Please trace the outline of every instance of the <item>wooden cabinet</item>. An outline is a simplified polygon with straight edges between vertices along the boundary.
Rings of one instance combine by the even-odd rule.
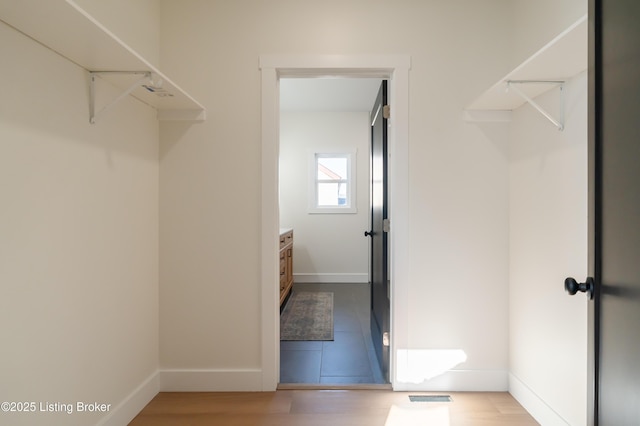
[[[280,241],[279,245],[280,249],[279,253],[280,263],[280,305],[282,305],[286,299],[292,288],[293,282],[293,230],[289,229],[290,230],[282,230],[280,234]]]

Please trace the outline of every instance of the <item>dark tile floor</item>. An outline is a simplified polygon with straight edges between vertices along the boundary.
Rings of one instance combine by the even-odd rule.
[[[280,341],[280,383],[331,384],[385,384],[373,347],[370,332],[370,295],[369,284],[343,284],[309,284],[295,283],[292,291],[326,291],[334,293],[334,341]]]

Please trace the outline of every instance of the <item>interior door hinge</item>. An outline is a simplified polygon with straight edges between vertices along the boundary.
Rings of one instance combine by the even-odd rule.
[[[390,231],[390,220],[388,219],[383,219],[383,231],[387,233]]]
[[[388,105],[384,105],[383,108],[383,116],[385,119],[389,119],[390,117],[390,106]]]

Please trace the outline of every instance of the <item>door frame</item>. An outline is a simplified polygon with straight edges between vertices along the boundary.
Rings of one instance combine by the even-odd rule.
[[[280,350],[279,345],[279,291],[278,250],[279,220],[279,188],[278,177],[280,116],[279,111],[279,79],[285,77],[294,78],[337,77],[366,77],[385,78],[389,80],[389,101],[391,108],[388,137],[389,149],[389,214],[392,230],[390,237],[391,316],[390,381],[393,387],[395,376],[395,358],[393,354],[408,343],[408,326],[407,309],[402,309],[408,305],[408,238],[408,208],[409,204],[408,189],[409,179],[408,166],[409,79],[410,55],[261,55],[259,59],[261,74],[261,132],[262,140],[261,179],[261,273],[260,277],[261,295],[261,347],[262,391],[272,391],[276,389],[279,381]]]
[[[587,426],[597,425],[598,419],[598,362],[600,323],[599,316],[600,286],[599,240],[601,233],[599,201],[601,197],[601,179],[599,157],[600,130],[599,125],[600,113],[599,106],[601,101],[600,86],[600,43],[601,17],[599,0],[588,0],[588,137],[588,277],[595,277],[596,283],[593,300],[588,301],[587,323]]]

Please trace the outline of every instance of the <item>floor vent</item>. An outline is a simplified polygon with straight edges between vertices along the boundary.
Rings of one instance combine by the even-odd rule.
[[[452,400],[449,395],[409,395],[409,400],[412,402],[451,402]]]

